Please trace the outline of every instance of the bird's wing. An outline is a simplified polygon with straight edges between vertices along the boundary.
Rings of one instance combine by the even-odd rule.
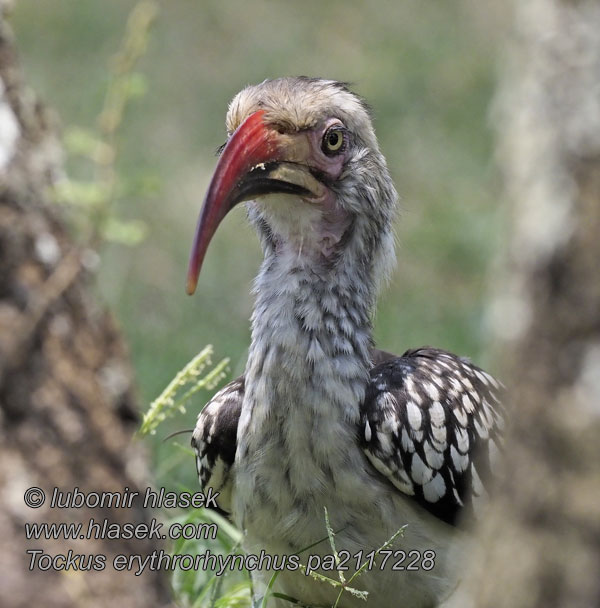
[[[242,404],[244,392],[244,377],[242,376],[228,384],[213,396],[200,413],[192,437],[191,443],[196,455],[197,471],[202,489],[211,488],[220,494],[216,500],[221,511],[226,514],[230,512],[232,481],[230,471],[235,459],[237,430]]]
[[[500,402],[502,387],[494,378],[465,359],[441,350],[426,347],[407,351],[402,357],[386,358],[372,368],[365,401],[362,407],[361,428],[363,448],[370,463],[400,491],[414,498],[429,511],[448,523],[455,524],[459,515],[477,515],[477,509],[488,495],[485,486],[497,460],[504,420],[504,409]]]

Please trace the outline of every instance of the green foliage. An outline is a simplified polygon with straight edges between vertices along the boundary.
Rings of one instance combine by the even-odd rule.
[[[172,588],[179,605],[192,608],[235,607],[249,607],[251,603],[251,587],[248,574],[228,570],[219,577],[213,572],[200,569],[185,571],[178,569],[173,574],[171,581]],[[240,553],[241,534],[232,524],[215,512],[205,509],[188,511],[185,515],[169,520],[169,525],[176,522],[197,524],[212,523],[217,525],[219,530],[216,542],[197,539],[190,540],[180,539],[175,541],[171,550],[172,554],[191,555],[201,555],[207,553],[224,555]]]
[[[347,582],[342,571],[338,570],[339,578],[339,586],[336,581],[336,586],[340,587],[338,595],[332,608],[337,608],[345,591],[366,601],[368,594],[367,592],[358,590],[351,586],[354,580],[360,576],[367,568],[369,562],[366,560],[352,575]],[[337,564],[339,565],[340,561],[336,547],[334,537],[335,535],[329,521],[329,514],[325,507],[325,519],[330,545]],[[379,555],[384,550],[391,546],[396,539],[402,535],[406,526],[404,526],[399,529],[382,545],[375,551],[375,555]]]
[[[155,434],[157,426],[168,417],[178,413],[186,413],[186,404],[201,390],[213,390],[225,376],[229,358],[223,359],[211,370],[202,377],[200,377],[206,368],[212,365],[211,358],[213,351],[212,345],[208,345],[183,368],[175,376],[160,395],[151,404],[148,410],[143,416],[143,420],[139,431],[139,435]]]
[[[117,146],[116,139],[129,103],[146,95],[147,86],[144,74],[132,71],[147,50],[148,34],[158,10],[158,4],[152,0],[142,0],[134,6],[127,20],[126,30],[120,49],[110,62],[109,77],[103,107],[96,121],[97,125],[94,129],[72,126],[66,129],[63,141],[65,149],[73,160],[80,159],[85,163],[71,163],[71,173],[57,182],[52,193],[54,200],[58,203],[69,205],[75,214],[73,221],[78,232],[86,245],[96,247],[106,241],[131,246],[137,245],[143,241],[148,231],[147,224],[141,219],[127,220],[116,215],[115,204],[126,190],[132,191],[131,185],[125,186],[127,180],[117,170]]]
[[[230,570],[219,576],[214,572],[202,568],[187,570],[176,568],[170,580],[174,596],[180,606],[192,608],[208,607],[213,608],[251,608],[251,585],[249,573]],[[139,431],[139,435],[155,434],[159,425],[175,413],[185,413],[186,404],[201,390],[212,390],[224,378],[229,360],[225,358],[205,374],[205,370],[211,366],[212,346],[208,345],[177,373],[158,398],[154,400],[145,414]],[[174,541],[171,550],[172,555],[202,555],[208,553],[215,555],[235,554],[240,552],[242,535],[229,521],[213,511],[206,509],[193,509],[170,519],[166,525],[181,524],[216,524],[218,528],[217,539],[186,539],[182,537]],[[183,453],[191,460],[194,456],[189,448],[182,448]],[[195,493],[196,488],[179,487],[181,491]]]

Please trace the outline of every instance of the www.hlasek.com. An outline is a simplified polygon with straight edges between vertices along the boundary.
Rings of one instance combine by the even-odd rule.
[[[213,571],[218,576],[232,570],[275,570],[302,571],[307,575],[314,571],[340,571],[389,568],[395,571],[433,570],[435,564],[435,552],[431,550],[421,552],[386,549],[367,552],[359,551],[353,555],[343,550],[334,555],[313,554],[309,555],[270,555],[262,551],[258,554],[216,554],[208,550],[195,555],[183,554],[171,554],[160,549],[144,554],[118,554],[109,556],[103,553],[83,553],[61,546],[62,552],[52,554],[38,548],[27,549],[29,570],[53,570],[102,571],[110,564],[117,571],[128,570],[139,576],[145,571],[166,570],[196,570]],[[154,518],[147,522],[112,522],[107,518],[97,519],[91,517],[85,522],[32,522],[24,524],[26,540],[136,540],[196,539],[201,540],[216,539],[218,534],[217,523],[189,523],[176,522],[166,525]],[[187,508],[216,507],[218,494],[209,487],[206,493],[168,492],[163,488],[157,491],[148,488],[143,494],[125,489],[121,492],[83,492],[77,488],[67,492],[53,488],[49,505],[51,509],[131,508],[134,504],[143,508]],[[33,487],[25,491],[25,504],[31,508],[41,508],[46,501],[46,494],[41,488]]]

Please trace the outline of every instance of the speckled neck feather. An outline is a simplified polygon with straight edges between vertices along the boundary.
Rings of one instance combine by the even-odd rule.
[[[253,431],[271,419],[287,420],[299,408],[311,410],[307,420],[328,418],[357,422],[370,364],[368,350],[371,338],[371,325],[370,321],[372,298],[369,282],[356,273],[351,275],[342,268],[315,269],[288,255],[273,255],[266,259],[256,284],[257,300],[252,320],[253,334],[247,370],[248,383],[251,387],[245,406],[252,409]],[[315,430],[320,433],[317,422]]]
[[[252,341],[246,371],[246,390],[238,432],[238,451],[235,465],[244,472],[238,476],[238,521],[252,518],[253,504],[265,512],[265,503],[273,502],[274,512],[297,507],[299,495],[316,504],[327,502],[326,495],[340,486],[361,457],[355,436],[370,370],[371,320],[375,297],[380,249],[392,243],[391,239],[369,238],[364,232],[369,226],[357,220],[352,223],[337,255],[319,264],[295,251],[281,248],[275,239],[263,239],[265,258],[255,285],[257,297],[252,323]],[[278,530],[278,534],[285,536],[287,530]]]

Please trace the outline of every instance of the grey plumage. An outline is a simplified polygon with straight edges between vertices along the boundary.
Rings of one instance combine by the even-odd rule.
[[[491,453],[498,447],[503,414],[496,381],[466,360],[436,349],[421,349],[396,357],[372,348],[372,319],[377,292],[394,262],[393,225],[398,198],[375,138],[367,106],[341,83],[316,79],[280,79],[244,89],[232,102],[226,121],[230,135],[257,112],[264,112],[264,124],[278,131],[285,142],[302,142],[310,177],[300,183],[319,193],[318,204],[304,195],[270,194],[247,203],[249,217],[261,239],[265,258],[255,284],[256,302],[252,320],[252,340],[245,375],[220,391],[200,414],[193,439],[201,483],[222,491],[220,505],[245,532],[245,549],[281,554],[296,552],[324,536],[323,506],[329,510],[339,549],[372,551],[405,524],[402,548],[436,552],[435,570],[404,573],[375,569],[360,576],[358,586],[369,592],[369,606],[396,606],[400,600],[414,608],[438,605],[457,585],[460,554],[468,542],[455,524],[460,512],[471,512],[484,497]],[[278,580],[282,590],[306,603],[329,606],[335,598],[335,590],[299,573],[282,572]],[[344,142],[334,154],[321,155],[318,147],[331,125],[343,132]],[[341,606],[363,605],[359,599],[346,594]],[[262,164],[250,170],[275,175],[271,166]],[[294,180],[298,183],[298,158],[290,158]],[[326,542],[313,550],[322,554],[329,552]]]

